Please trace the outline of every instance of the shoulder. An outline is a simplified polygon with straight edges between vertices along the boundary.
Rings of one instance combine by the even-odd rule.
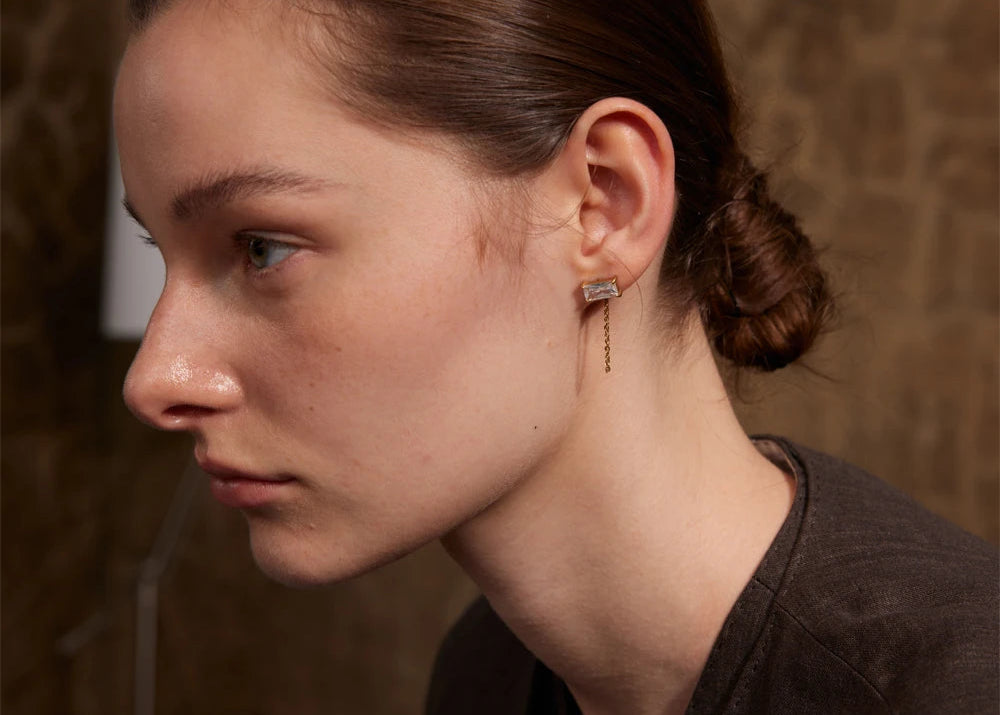
[[[891,589],[897,593],[905,586],[906,601],[935,601],[944,594],[973,602],[996,602],[998,585],[998,553],[996,548],[927,510],[903,493],[859,468],[837,459],[796,445],[784,443],[805,479],[807,492],[802,526],[793,559],[798,568],[787,576],[788,580],[806,575],[821,579],[824,573],[836,578],[835,567],[856,569],[866,577],[856,584],[858,588]]]
[[[934,711],[931,704],[949,702],[956,712],[995,712],[997,697],[1000,591],[997,551],[992,546],[927,511],[894,488],[858,468],[817,452],[784,443],[805,481],[807,493],[801,529],[789,563],[779,582],[765,584],[776,592],[775,605],[787,626],[786,637],[798,639],[866,683],[893,712]]]
[[[528,701],[536,659],[510,631],[489,605],[485,598],[481,597],[472,603],[447,634],[440,648],[435,662],[426,704],[426,714],[431,715],[456,715],[474,712],[481,715],[506,714],[523,710]]]

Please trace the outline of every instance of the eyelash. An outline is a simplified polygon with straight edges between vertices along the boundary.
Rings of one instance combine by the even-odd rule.
[[[246,270],[255,278],[260,278],[277,270],[290,255],[271,266],[259,268],[254,265],[249,255],[250,243],[256,240],[261,240],[273,245],[279,245],[291,248],[293,253],[298,249],[290,244],[250,233],[237,233],[234,237],[234,244],[240,256]],[[150,234],[137,234],[146,246],[154,248],[158,246],[156,241]]]

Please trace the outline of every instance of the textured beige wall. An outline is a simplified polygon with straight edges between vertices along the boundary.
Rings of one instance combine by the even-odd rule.
[[[748,385],[744,418],[750,429],[783,433],[859,462],[975,532],[997,542],[998,414],[997,6],[986,0],[843,0],[714,0],[734,69],[741,80],[755,122],[749,131],[751,154],[775,165],[776,188],[822,246],[844,301],[840,328],[826,339],[811,362],[827,379],[794,369]],[[2,472],[2,708],[10,714],[120,714],[131,710],[134,583],[187,457],[186,440],[141,428],[124,411],[117,392],[134,345],[106,345],[96,333],[109,91],[121,15],[118,0],[4,0],[3,11]],[[474,590],[436,546],[350,584],[295,592],[265,581],[250,561],[242,519],[200,494],[161,596],[157,713],[417,713],[435,642]]]
[[[754,399],[743,412],[749,429],[780,432],[858,463],[910,492],[931,508],[995,542],[998,538],[998,306],[998,77],[997,3],[990,0],[812,2],[719,0],[714,1],[733,68],[742,81],[754,123],[749,130],[751,153],[775,161],[776,184],[816,243],[827,248],[826,260],[842,297],[841,324],[808,362],[831,380],[818,379],[801,370],[776,375],[748,392]]]

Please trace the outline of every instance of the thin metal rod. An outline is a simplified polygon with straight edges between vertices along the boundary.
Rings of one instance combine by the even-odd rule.
[[[173,555],[201,480],[201,471],[192,458],[183,473],[150,552],[142,563],[137,584],[135,654],[134,715],[153,715],[155,710],[156,662],[158,610],[158,594],[160,581]]]

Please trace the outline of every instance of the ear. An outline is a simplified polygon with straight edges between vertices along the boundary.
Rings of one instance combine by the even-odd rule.
[[[578,199],[571,219],[581,234],[578,244],[572,246],[572,259],[581,283],[617,276],[620,289],[631,287],[654,263],[657,267],[671,224],[675,202],[673,145],[666,128],[657,115],[644,105],[629,99],[613,98],[597,102],[581,115],[556,161],[560,173]]]

